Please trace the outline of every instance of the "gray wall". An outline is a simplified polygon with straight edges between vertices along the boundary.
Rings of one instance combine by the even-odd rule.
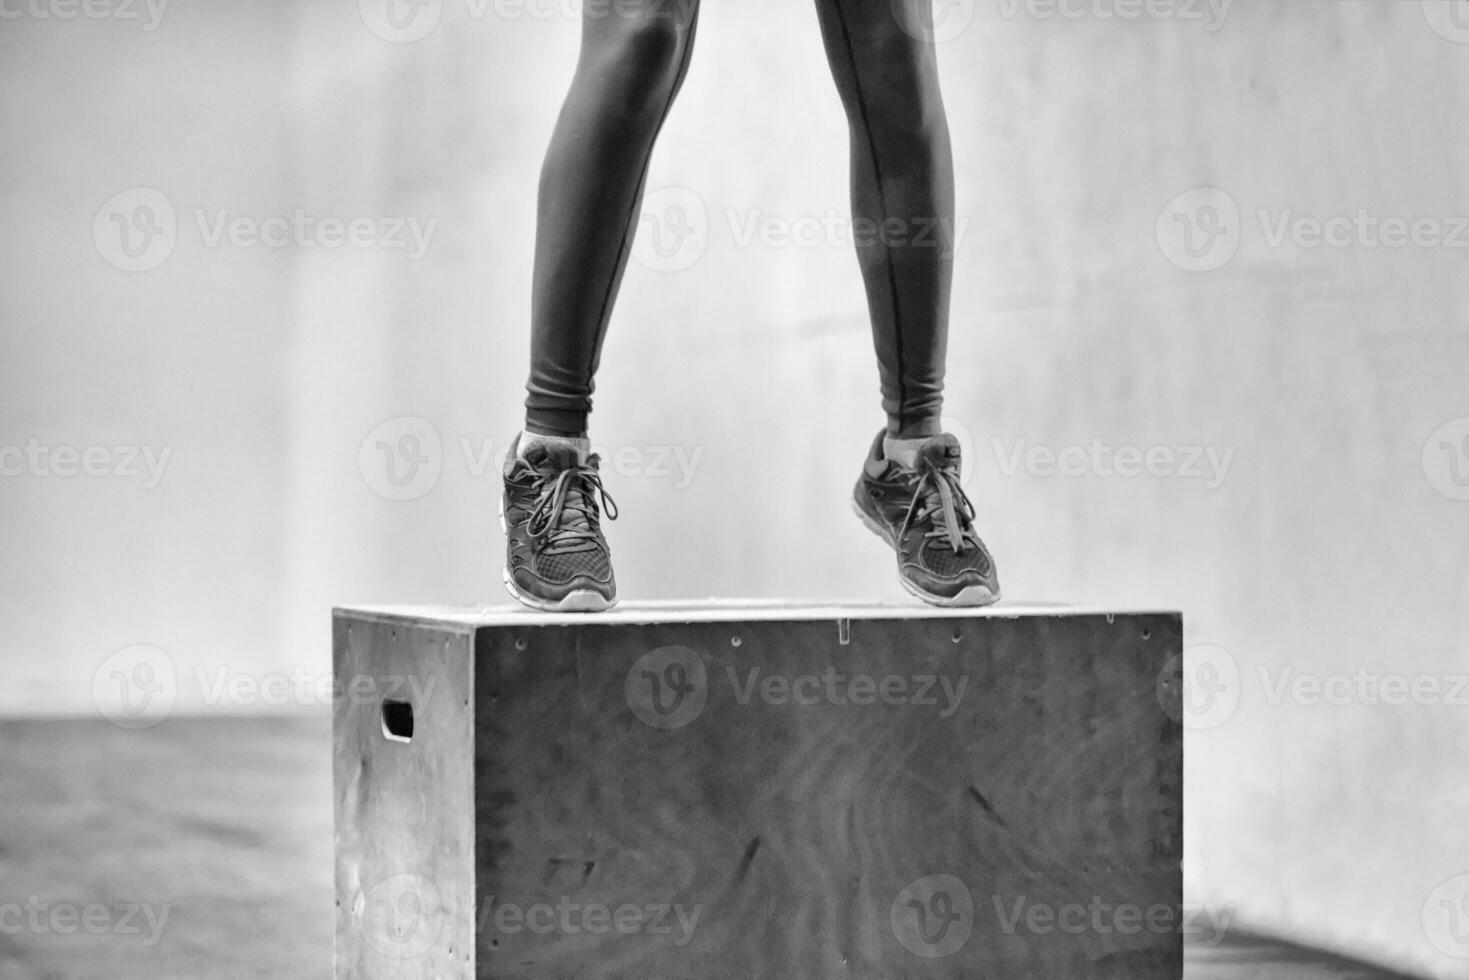
[[[970,483],[1011,597],[1185,609],[1195,694],[1219,688],[1188,721],[1190,900],[1301,936],[1463,977],[1444,904],[1469,894],[1462,759],[1469,748],[1469,693],[1455,689],[1469,639],[1468,236],[1451,218],[1469,215],[1469,5],[1444,3],[1239,0],[1228,8],[1155,2],[1153,15],[1104,17],[1127,3],[1088,0],[1051,19],[1042,4],[960,0],[940,55],[955,140],[963,237],[954,305],[949,414],[969,445]],[[343,602],[501,602],[495,471],[480,464],[515,433],[527,354],[529,258],[537,169],[576,53],[577,25],[559,0],[481,6],[453,0],[421,41],[387,42],[375,3],[175,3],[157,19],[21,17],[0,22],[0,169],[7,234],[0,238],[0,447],[107,447],[92,469],[113,470],[129,445],[168,455],[161,477],[68,475],[65,453],[0,478],[4,712],[95,712],[94,679],[137,662],[136,643],[166,652],[180,712],[274,710],[250,685],[327,672],[327,606]],[[856,262],[839,234],[803,246],[741,241],[752,217],[784,223],[845,213],[846,137],[809,4],[744,0],[706,5],[695,61],[649,176],[654,218],[671,202],[705,209],[707,234],[657,272],[646,235],[628,275],[600,378],[594,438],[625,461],[607,480],[625,513],[610,531],[626,596],[891,597],[897,594],[883,549],[848,514],[844,496],[881,414]],[[299,210],[313,217],[434,220],[428,248],[210,243],[221,212],[259,222]],[[1228,469],[1206,475],[1048,475],[1026,452],[1100,445],[1211,451]],[[1418,245],[1374,247],[1354,229],[1345,248],[1270,239],[1280,216],[1351,217],[1426,219]],[[167,217],[157,193],[174,209],[175,243],[158,238],[131,272],[111,215]],[[423,482],[395,488],[377,446],[425,436]],[[1176,214],[1194,218],[1193,245],[1207,246],[1199,187],[1229,195],[1214,248],[1190,259]],[[675,448],[697,462],[690,481],[652,465]],[[1404,705],[1361,670],[1421,684]]]

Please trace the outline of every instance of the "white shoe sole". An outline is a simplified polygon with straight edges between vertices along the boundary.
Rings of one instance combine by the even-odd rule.
[[[617,604],[617,598],[608,599],[594,590],[574,590],[560,600],[543,600],[526,594],[517,588],[507,566],[502,566],[502,579],[509,594],[525,606],[544,612],[601,612],[610,609]],[[504,513],[504,501],[502,496],[499,505],[499,519],[502,532],[509,535]]]
[[[905,579],[900,574],[897,578],[901,587],[911,595],[929,604],[947,608],[972,607],[982,607],[992,605],[1000,600],[1000,592],[981,585],[967,587],[951,598],[925,593]],[[854,498],[850,502],[853,511],[866,527],[896,551],[896,545],[887,530],[871,518],[861,507]]]

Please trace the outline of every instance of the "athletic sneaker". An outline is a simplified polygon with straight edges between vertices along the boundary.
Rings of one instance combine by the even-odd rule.
[[[900,583],[908,592],[929,603],[942,606],[986,606],[999,600],[1000,592],[995,566],[989,551],[973,529],[974,508],[962,488],[960,477],[960,445],[952,435],[944,434],[929,438],[920,445],[913,469],[883,456],[883,434],[878,434],[854,490],[853,507],[866,526],[896,550]]]
[[[602,487],[596,454],[582,462],[574,446],[535,445],[522,458],[518,457],[518,436],[504,478],[504,496],[501,503],[501,523],[507,537],[507,557],[503,575],[508,591],[527,606],[546,611],[602,611],[616,604],[616,588],[608,545],[600,529],[599,500],[606,507],[608,519],[617,519],[616,505]]]

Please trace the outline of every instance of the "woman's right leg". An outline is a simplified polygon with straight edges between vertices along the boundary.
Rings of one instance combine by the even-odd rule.
[[[618,0],[614,3],[591,5],[583,15],[581,50],[572,85],[557,122],[541,174],[532,294],[532,352],[526,411],[526,431],[542,435],[584,436],[601,346],[635,234],[648,166],[657,137],[686,73],[695,33],[699,0]]]
[[[503,510],[508,549],[503,578],[512,594],[529,606],[552,611],[594,611],[609,608],[618,598],[609,549],[600,527],[602,503],[612,518],[617,513],[602,490],[595,457],[589,457],[585,433],[602,341],[627,261],[653,146],[687,69],[697,18],[698,0],[617,0],[589,6],[583,14],[582,45],[575,76],[554,130],[541,175],[532,295],[532,356],[526,408],[526,431],[516,439],[516,455],[507,461]]]

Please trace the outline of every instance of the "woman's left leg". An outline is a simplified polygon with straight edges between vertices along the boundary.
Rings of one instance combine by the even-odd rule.
[[[958,440],[940,430],[954,246],[954,181],[951,148],[933,46],[923,18],[932,0],[816,0],[827,54],[850,124],[854,235],[866,287],[888,427],[874,442],[853,494],[858,515],[896,551],[900,583],[913,595],[943,606],[985,606],[998,600],[1000,588],[993,558],[973,527],[974,509],[961,484]]]

